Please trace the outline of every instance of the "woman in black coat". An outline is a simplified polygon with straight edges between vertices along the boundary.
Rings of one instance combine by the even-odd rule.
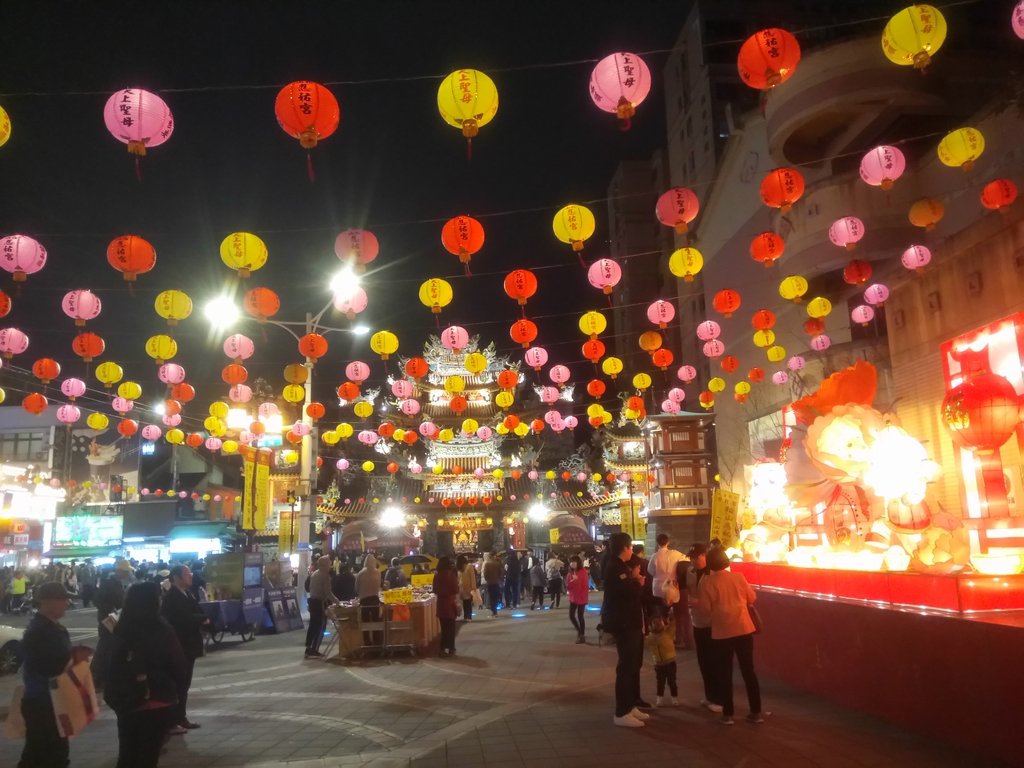
[[[178,694],[185,682],[186,661],[175,631],[160,617],[160,586],[152,582],[140,582],[130,587],[125,596],[122,612],[114,631],[110,672],[104,696],[106,703],[117,713],[119,749],[117,768],[156,768],[161,750],[175,717]]]

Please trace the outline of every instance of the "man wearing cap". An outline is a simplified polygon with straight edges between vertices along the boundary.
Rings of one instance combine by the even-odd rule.
[[[623,727],[640,728],[650,716],[636,708],[640,700],[640,675],[644,646],[643,630],[644,626],[642,601],[644,578],[640,569],[640,558],[634,557],[629,534],[620,532],[612,535],[609,541],[607,567],[604,575],[605,589],[602,611],[602,625],[615,637],[618,660],[616,668],[614,725]]]
[[[115,566],[114,574],[106,577],[102,582],[95,596],[98,621],[98,639],[95,654],[92,661],[91,670],[97,692],[101,692],[105,684],[110,663],[112,636],[112,627],[108,627],[104,622],[110,614],[118,611],[122,608],[125,590],[133,583],[133,575],[131,565],[127,560],[118,560]]]
[[[26,729],[25,743],[18,768],[66,768],[69,764],[69,743],[58,731],[49,685],[50,680],[62,674],[71,662],[84,661],[92,652],[86,647],[72,647],[67,630],[59,622],[67,610],[70,595],[61,583],[52,581],[41,584],[35,594],[40,607],[25,631],[22,642],[24,657],[23,673],[24,691],[21,707]]]

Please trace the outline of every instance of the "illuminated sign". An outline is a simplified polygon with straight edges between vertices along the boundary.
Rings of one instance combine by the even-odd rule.
[[[123,533],[123,517],[119,515],[104,516],[92,515],[74,515],[56,518],[54,541],[54,547],[71,546],[99,547],[106,546],[120,546]]]

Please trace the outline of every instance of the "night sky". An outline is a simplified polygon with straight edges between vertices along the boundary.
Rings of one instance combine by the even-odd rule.
[[[163,327],[152,308],[156,292],[175,287],[189,292],[197,309],[175,332],[190,381],[202,387],[191,416],[205,417],[205,404],[225,392],[218,371],[227,362],[201,311],[208,298],[265,284],[283,297],[279,319],[299,319],[329,301],[328,282],[341,266],[332,250],[336,233],[350,227],[369,228],[380,238],[381,254],[364,279],[371,305],[359,321],[398,333],[403,355],[418,354],[435,321],[417,299],[418,284],[432,275],[450,279],[456,296],[441,324],[459,323],[515,354],[507,331],[519,308],[502,291],[502,277],[516,267],[536,268],[541,288],[528,308],[555,363],[581,361],[577,314],[603,304],[568,247],[553,238],[550,218],[565,203],[590,201],[599,225],[585,252],[590,260],[606,254],[606,186],[619,160],[647,158],[664,140],[662,52],[646,56],[655,84],[628,133],[592,104],[586,88],[594,60],[621,49],[637,52],[670,48],[685,17],[685,2],[596,6],[562,3],[453,4],[449,3],[105,3],[98,5],[3,2],[0,13],[4,39],[0,102],[12,117],[12,138],[0,151],[0,231],[35,236],[50,252],[45,270],[30,277],[2,326],[18,326],[30,335],[31,347],[13,363],[24,369],[44,353],[58,358],[66,375],[83,375],[83,365],[69,350],[76,329],[58,306],[65,291],[81,286],[100,293],[104,313],[89,326],[107,340],[107,354],[145,387],[148,400],[164,396],[143,342]],[[175,114],[175,134],[143,159],[141,184],[125,147],[106,132],[101,113],[109,94],[128,85],[159,92]],[[277,126],[272,103],[281,86],[298,78],[327,83],[342,107],[340,129],[312,152],[317,182],[307,179],[305,152]],[[490,73],[500,92],[496,119],[482,129],[468,163],[464,138],[439,117],[435,97],[441,77],[462,66]],[[106,245],[119,234],[141,234],[158,249],[156,270],[141,276],[134,297],[105,259]],[[280,388],[282,366],[299,358],[293,341],[279,330],[246,322],[236,327],[258,343],[248,369]],[[372,360],[376,378],[384,374],[365,337],[330,335],[331,350],[318,368],[315,396],[329,402],[348,360]],[[461,277],[461,264],[439,244],[442,222],[462,212],[481,218],[487,241],[472,263],[473,278]],[[251,231],[265,239],[269,263],[243,286],[219,260],[219,243],[233,231]],[[11,402],[19,402],[25,383],[8,369],[4,382]],[[590,364],[575,362],[573,378],[586,381]],[[348,320],[331,311],[325,322],[347,328]]]

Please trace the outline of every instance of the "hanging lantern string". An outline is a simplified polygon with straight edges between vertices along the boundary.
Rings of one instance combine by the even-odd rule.
[[[442,74],[419,74],[389,77],[322,81],[323,86],[373,86],[390,83],[404,83],[426,81],[443,81],[450,73],[446,72]],[[156,94],[278,90],[286,83],[187,86],[171,87],[153,90]],[[562,61],[519,64],[488,68],[488,72],[505,73],[565,68],[597,64],[601,58],[590,57]],[[888,14],[883,16],[871,16],[840,22],[835,22],[791,30],[794,35],[807,35],[839,29],[886,22],[892,17]],[[6,92],[0,93],[1,98],[83,96],[109,96],[110,88],[98,90],[42,91]],[[934,6],[940,10],[981,4],[990,0],[955,0]],[[702,49],[742,45],[746,37],[702,43]],[[654,56],[671,54],[678,49],[672,47],[634,51],[638,56]]]

